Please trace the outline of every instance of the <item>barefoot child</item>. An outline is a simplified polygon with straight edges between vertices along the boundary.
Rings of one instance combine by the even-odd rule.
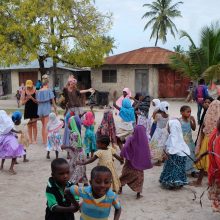
[[[121,212],[121,206],[117,195],[110,189],[112,181],[112,176],[111,172],[107,167],[103,166],[97,166],[91,170],[91,178],[90,182],[91,186],[85,187],[72,186],[66,190],[66,194],[76,195],[80,196],[83,200],[81,207],[81,215],[80,220],[105,220],[109,219],[110,212],[111,210],[111,206],[114,206],[115,210],[114,216],[114,220],[119,220]]]
[[[140,125],[137,125],[134,130],[134,132],[133,136],[128,138],[124,146],[121,151],[121,157],[125,158],[126,160],[124,167],[123,165],[122,175],[120,178],[121,183],[121,187],[120,192],[122,192],[122,187],[127,184],[131,189],[137,193],[137,199],[141,198],[141,193],[143,188],[144,178],[144,170],[152,168],[151,158],[150,151],[148,143],[148,139],[146,135],[146,131],[144,126]]]
[[[101,166],[105,166],[109,168],[112,174],[112,179],[113,179],[112,183],[112,187],[113,191],[118,192],[121,185],[120,182],[119,178],[116,171],[114,163],[113,158],[114,157],[120,161],[122,163],[123,163],[123,159],[117,155],[115,150],[113,148],[109,147],[110,141],[109,137],[107,136],[99,136],[97,139],[97,141],[98,151],[95,152],[94,157],[93,157],[87,161],[79,164],[84,165],[94,162],[97,159],[99,159],[98,165]]]
[[[64,191],[65,187],[68,187],[69,173],[69,167],[68,163],[65,159],[61,158],[60,158],[53,160],[51,164],[51,168],[52,176],[49,178],[48,183],[46,190],[47,206],[46,211],[45,220],[75,220],[74,215],[73,213],[78,211],[79,209],[79,205],[76,201],[73,196],[71,198],[67,196],[64,195]]]
[[[88,185],[88,180],[86,174],[86,167],[87,166],[83,165],[82,166],[77,164],[77,161],[82,162],[86,160],[86,156],[83,147],[80,133],[81,129],[81,123],[79,123],[79,116],[73,116],[72,118],[71,116],[69,123],[70,135],[69,146],[62,146],[61,148],[66,150],[69,152],[70,158],[69,164],[70,166],[70,182],[74,183],[75,184],[83,183],[84,185]]]
[[[185,142],[188,146],[190,150],[190,157],[192,158],[191,160],[188,156],[187,158],[186,167],[186,173],[192,176],[193,177],[197,177],[196,169],[194,168],[194,164],[192,160],[192,159],[195,160],[195,145],[192,136],[192,130],[195,131],[196,129],[196,122],[193,116],[191,116],[191,108],[188,106],[183,106],[180,108],[180,112],[182,116],[180,119],[181,124],[183,133],[184,140]]]
[[[16,131],[21,131],[21,134],[18,134],[18,138],[19,144],[23,145],[25,153],[23,157],[23,162],[27,162],[29,161],[26,157],[27,153],[27,149],[29,146],[29,141],[26,133],[24,128],[24,124],[25,123],[21,124],[22,115],[21,112],[17,111],[15,111],[12,115],[12,121],[14,122]]]
[[[49,114],[49,121],[47,125],[48,134],[47,141],[47,159],[50,159],[50,151],[55,151],[56,157],[58,159],[59,151],[61,151],[62,139],[61,134],[61,130],[63,126],[63,122],[57,118],[56,114],[52,112],[52,113]]]
[[[85,114],[85,119],[83,120],[83,124],[86,129],[85,134],[84,140],[84,144],[86,147],[86,152],[88,158],[90,153],[91,153],[91,157],[93,157],[93,155],[96,150],[96,139],[94,130],[94,126],[95,120],[93,112],[90,111]]]
[[[18,143],[18,141],[14,133],[19,133],[12,128],[14,128],[14,124],[12,120],[7,114],[4,110],[0,110],[0,157],[2,160],[0,170],[3,170],[4,166],[5,159],[12,159],[11,164],[9,171],[12,174],[16,174],[15,169],[14,171],[14,166],[16,162],[16,158],[19,157],[23,156],[25,153],[22,145]]]
[[[177,189],[187,184],[188,184],[185,169],[187,157],[186,154],[190,156],[190,151],[188,145],[184,142],[181,125],[179,120],[177,119],[173,119],[168,122],[168,126],[169,136],[167,141],[166,142],[166,147],[164,153],[167,158],[164,164],[163,170],[160,177],[159,181],[164,188],[171,189]]]

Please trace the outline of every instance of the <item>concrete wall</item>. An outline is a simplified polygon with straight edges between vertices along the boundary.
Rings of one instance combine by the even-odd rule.
[[[19,84],[19,76],[18,71],[11,71],[11,82],[12,94],[16,94],[17,91],[20,85]]]

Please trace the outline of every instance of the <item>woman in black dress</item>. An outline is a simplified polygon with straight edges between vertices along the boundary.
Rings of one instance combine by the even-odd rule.
[[[37,142],[37,122],[38,116],[37,114],[38,106],[36,98],[36,89],[35,89],[32,81],[31,80],[27,80],[25,86],[27,87],[23,90],[22,94],[22,98],[21,100],[23,105],[25,105],[24,114],[24,119],[30,119],[27,125],[28,129],[28,133],[29,139],[30,144],[36,144]]]

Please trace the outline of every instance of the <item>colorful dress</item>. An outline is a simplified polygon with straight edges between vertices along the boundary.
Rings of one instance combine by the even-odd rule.
[[[113,159],[113,155],[117,153],[116,152],[113,148],[109,147],[108,148],[107,150],[100,150],[96,151],[94,155],[98,157],[99,159],[98,165],[101,166],[105,166],[109,168],[112,174],[113,181],[112,183],[112,187],[113,191],[118,192],[121,185],[119,178],[116,171]]]
[[[85,126],[86,129],[84,139],[84,144],[86,148],[86,154],[90,154],[88,153],[95,152],[97,150],[96,143],[96,138],[94,130],[94,125],[90,125],[92,126]]]
[[[195,145],[192,136],[192,131],[190,122],[187,121],[187,122],[181,119],[180,120],[181,124],[183,133],[183,137],[185,142],[188,146],[190,150],[190,157],[192,158],[191,160],[188,156],[187,158],[186,165],[186,170],[187,174],[191,174],[191,173],[196,171],[196,169],[194,167],[194,161],[193,163],[192,159],[195,160]]]

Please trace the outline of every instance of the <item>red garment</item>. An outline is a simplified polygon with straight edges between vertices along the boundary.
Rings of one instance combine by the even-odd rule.
[[[93,113],[90,111],[86,113],[85,116],[85,120],[83,120],[83,125],[88,126],[88,127],[94,124],[95,119]]]
[[[210,136],[209,145],[208,151],[215,153],[213,154],[210,153],[209,155],[210,165],[209,163],[208,178],[209,184],[211,187],[214,183],[220,186],[220,135],[217,136],[218,131],[215,129]]]

